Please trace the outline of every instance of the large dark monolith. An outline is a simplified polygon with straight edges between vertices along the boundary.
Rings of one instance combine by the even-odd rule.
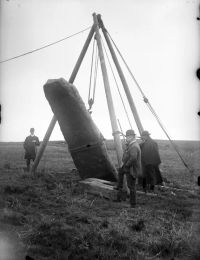
[[[51,108],[57,119],[64,137],[68,145],[68,147],[74,162],[82,179],[89,178],[96,178],[114,181],[116,180],[117,172],[108,155],[103,137],[93,121],[90,114],[87,110],[75,86],[62,79],[48,80],[44,87],[45,95],[51,107]]]

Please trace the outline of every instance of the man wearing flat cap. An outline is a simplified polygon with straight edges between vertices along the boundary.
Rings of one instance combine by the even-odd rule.
[[[38,146],[40,145],[39,138],[34,134],[35,130],[36,129],[32,128],[30,130],[30,135],[26,137],[26,138],[23,145],[25,150],[25,155],[24,159],[26,160],[27,170],[28,172],[30,169],[30,163],[32,159],[34,162],[36,155],[36,146]]]
[[[131,207],[135,207],[136,205],[136,178],[140,175],[141,169],[141,152],[140,147],[136,140],[136,136],[135,132],[131,129],[126,131],[126,148],[124,152],[122,160],[123,164],[119,171],[119,175],[118,184],[119,195],[118,199],[120,200],[120,194],[122,193],[123,183],[123,179],[125,173],[126,175],[128,188],[130,189],[130,203]]]
[[[161,184],[162,182],[162,177],[159,168],[159,164],[161,163],[160,154],[159,156],[158,146],[156,142],[150,137],[150,133],[147,131],[143,131],[141,135],[142,141],[142,143],[140,143],[141,153],[141,157],[143,173],[143,189],[146,193],[148,186],[151,191],[154,191],[154,186],[157,184]]]

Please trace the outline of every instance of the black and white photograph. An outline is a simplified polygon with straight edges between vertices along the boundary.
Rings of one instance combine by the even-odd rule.
[[[200,254],[200,0],[0,0],[0,260],[165,260],[200,260]]]

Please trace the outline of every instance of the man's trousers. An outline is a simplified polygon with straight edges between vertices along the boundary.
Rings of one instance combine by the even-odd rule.
[[[124,176],[126,173],[127,183],[128,187],[130,191],[130,202],[131,206],[135,206],[136,204],[136,178],[133,177],[129,172],[130,171],[123,171],[121,168],[118,175],[118,183],[119,195],[119,199],[120,201],[120,197],[122,192],[123,186],[123,182]]]

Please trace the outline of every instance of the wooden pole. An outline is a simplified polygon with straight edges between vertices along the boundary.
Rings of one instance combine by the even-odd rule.
[[[43,141],[37,154],[33,165],[31,169],[31,173],[32,172],[34,173],[36,170],[41,158],[43,154],[47,144],[52,132],[57,121],[56,116],[55,118],[55,114],[52,118],[46,133],[44,137]]]
[[[98,21],[100,26],[102,30],[106,41],[112,56],[114,62],[118,72],[120,78],[126,94],[131,110],[135,120],[137,126],[140,134],[142,133],[143,129],[142,123],[141,122],[135,105],[131,94],[127,83],[121,68],[116,55],[109,38],[107,34],[107,31],[105,27],[101,18],[101,15],[98,15]]]
[[[42,143],[38,152],[35,160],[31,170],[33,173],[37,170],[37,167],[40,161],[47,144],[52,132],[57,121],[55,114],[52,118],[52,119],[45,135]],[[95,27],[94,24],[93,24],[82,50],[76,63],[69,80],[69,83],[73,83],[78,72],[84,57],[89,45],[94,34]]]
[[[104,85],[107,101],[109,112],[111,123],[114,139],[118,162],[119,167],[121,167],[122,161],[122,157],[123,153],[122,146],[120,138],[120,133],[118,129],[117,121],[115,113],[114,106],[111,93],[109,81],[106,67],[105,62],[104,54],[103,53],[103,49],[102,45],[99,31],[97,15],[94,12],[93,16],[96,34],[97,45],[99,50],[99,54],[101,66],[102,73],[103,77]]]

